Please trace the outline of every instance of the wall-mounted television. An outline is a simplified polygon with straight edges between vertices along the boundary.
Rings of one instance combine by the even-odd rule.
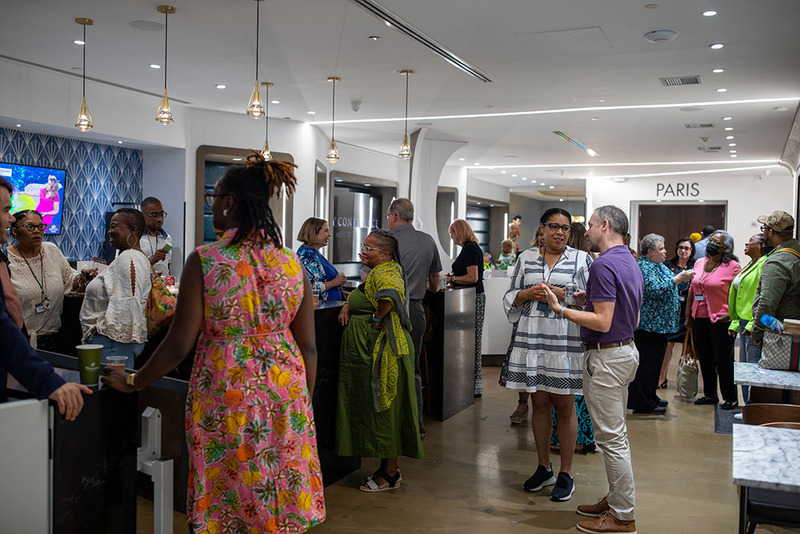
[[[14,192],[12,196],[12,212],[16,212],[30,209],[38,211],[42,216],[45,226],[45,234],[56,235],[62,232],[62,217],[64,209],[64,197],[66,174],[67,170],[0,162],[0,175],[8,180],[14,188]]]

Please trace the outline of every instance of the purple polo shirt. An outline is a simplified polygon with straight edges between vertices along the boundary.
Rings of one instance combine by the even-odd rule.
[[[587,284],[586,311],[594,311],[593,302],[616,302],[610,332],[604,333],[581,327],[580,338],[582,342],[597,343],[611,343],[627,341],[633,337],[637,324],[642,301],[643,287],[643,278],[637,263],[625,245],[617,245],[607,250],[592,263]]]

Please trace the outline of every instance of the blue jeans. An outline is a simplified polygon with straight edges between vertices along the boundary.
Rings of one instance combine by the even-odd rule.
[[[101,335],[93,335],[88,338],[87,343],[92,344],[97,344],[103,346],[103,356],[117,355],[127,357],[126,369],[134,369],[135,358],[142,353],[145,343],[121,343]]]
[[[761,345],[753,345],[751,335],[745,335],[743,332],[748,322],[747,320],[740,319],[739,322],[740,346],[740,362],[757,363],[761,357]],[[743,398],[745,405],[748,401],[749,395],[749,386],[742,386]]]

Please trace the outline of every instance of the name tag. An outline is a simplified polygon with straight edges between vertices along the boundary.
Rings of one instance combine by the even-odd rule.
[[[679,295],[679,300],[680,302],[684,302],[686,300],[686,296],[682,295]]]
[[[551,310],[550,309],[549,305],[545,302],[537,301],[537,305],[536,307],[538,311],[543,312],[548,312]]]
[[[695,300],[698,301],[704,301],[704,295],[702,294],[696,294],[695,296]]]

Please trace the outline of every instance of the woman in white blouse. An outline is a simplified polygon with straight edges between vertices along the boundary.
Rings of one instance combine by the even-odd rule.
[[[61,324],[64,294],[72,290],[83,290],[87,280],[96,275],[96,270],[87,270],[81,273],[71,268],[59,249],[52,243],[43,241],[45,225],[40,214],[34,210],[24,210],[14,214],[15,222],[10,229],[18,244],[7,248],[12,280],[21,301],[24,321],[32,347],[55,352],[58,348],[58,334]]]
[[[134,360],[142,351],[147,340],[145,309],[151,286],[151,273],[149,260],[141,250],[139,244],[145,225],[144,217],[140,211],[129,208],[123,208],[118,210],[112,218],[108,232],[110,244],[120,252],[117,258],[86,287],[85,297],[80,314],[84,342],[103,345],[103,355],[123,355],[128,357],[127,368],[134,368]]]

